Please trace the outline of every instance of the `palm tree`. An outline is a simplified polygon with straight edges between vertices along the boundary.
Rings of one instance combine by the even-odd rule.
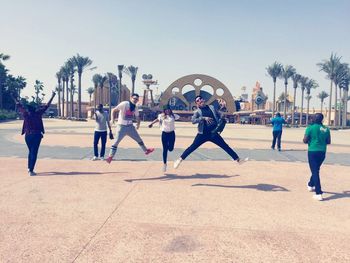
[[[100,74],[95,74],[93,77],[93,81],[95,85],[96,89],[95,88],[95,93],[97,96],[97,89],[100,88],[99,94],[98,98],[96,98],[95,97],[95,101],[98,99],[98,104],[103,104],[103,79],[104,77]],[[96,102],[95,104],[95,109],[96,107]],[[102,82],[102,86],[101,84]]]
[[[107,79],[108,79],[107,76],[102,76],[102,74],[100,79],[99,79],[100,95],[100,104],[101,104],[105,105],[104,98],[104,84]]]
[[[4,67],[3,68],[2,72],[6,74],[7,71],[3,65],[2,61],[6,61],[6,60],[10,59],[10,56],[3,53],[0,53],[0,66]],[[2,81],[2,78],[0,78],[0,109],[4,108],[3,107],[3,87],[5,80]],[[6,76],[5,74],[5,78],[6,80]]]
[[[66,89],[66,85],[68,88],[68,81],[69,73],[68,69],[64,66],[62,66],[60,70],[62,78],[62,110],[61,108],[62,113],[61,116],[64,117],[67,115],[68,115],[68,113],[67,111],[65,112],[65,103],[68,103],[68,95],[67,96],[66,94],[67,99],[65,102],[65,92],[68,94],[68,90]],[[67,106],[66,108],[67,110]]]
[[[74,89],[74,75],[76,71],[74,62],[72,58],[69,58],[65,64],[65,65],[68,71],[69,75],[68,74],[69,78],[70,85],[69,90],[70,92],[71,106],[73,102],[72,101],[73,95],[72,93]],[[71,107],[70,117],[73,117],[72,106]],[[67,94],[67,114],[68,112],[68,92]],[[68,87],[68,80],[67,82],[67,89]],[[67,115],[68,117],[68,114]]]
[[[293,100],[292,117],[292,125],[294,125],[295,106],[296,98],[296,92],[298,87],[298,83],[300,82],[301,75],[296,73],[290,78],[292,78],[293,84],[294,93]]]
[[[307,106],[306,121],[306,125],[308,125],[309,119],[309,107],[310,99],[312,98],[310,94],[311,93],[311,89],[314,89],[318,87],[318,83],[314,80],[313,79],[309,79],[306,84],[305,89],[306,87],[306,91],[307,97],[306,95],[307,102]]]
[[[97,102],[98,98],[97,95],[98,87],[100,82],[100,78],[102,78],[102,75],[98,74],[94,74],[92,80],[94,84],[94,109],[96,109]]]
[[[281,75],[282,69],[283,68],[282,64],[278,63],[279,62],[274,62],[274,63],[266,68],[267,71],[270,76],[272,77],[274,85],[273,96],[273,110],[272,115],[273,117],[275,113],[276,95],[276,79]]]
[[[2,61],[6,61],[6,60],[10,59],[10,56],[3,53],[0,53],[0,63],[2,63]]]
[[[132,95],[135,91],[135,82],[138,69],[139,68],[131,65],[129,67],[125,67],[124,70],[125,73],[131,77],[132,85],[132,89],[131,93]]]
[[[350,98],[348,95],[350,78],[350,70],[349,66],[347,66],[344,74],[339,84],[339,86],[342,90],[343,88],[343,99],[342,97],[343,103],[343,112],[342,117],[343,115],[342,122],[342,127],[346,127],[347,125],[347,107],[348,101]]]
[[[327,75],[326,77],[331,81],[329,96],[329,108],[328,121],[328,125],[331,125],[331,119],[332,103],[332,99],[333,83],[337,70],[339,67],[341,57],[339,57],[335,54],[332,53],[329,60],[323,60],[323,62],[317,64],[318,67],[319,65],[320,71],[324,71]]]
[[[336,71],[334,78],[334,84],[336,93],[335,96],[335,102],[336,100],[335,108],[335,112],[338,112],[338,105],[339,107],[339,114],[335,113],[335,124],[336,126],[340,125],[341,121],[341,110],[343,105],[342,100],[341,89],[342,91],[342,86],[339,85],[342,80],[347,73],[348,65],[347,63],[340,63],[339,66]],[[339,87],[339,99],[340,103],[338,103],[337,94],[337,87]]]
[[[112,92],[113,86],[114,88],[118,81],[118,80],[117,76],[112,73],[108,72],[106,75],[109,82],[109,92],[108,97],[109,113],[111,113],[112,105]],[[109,115],[110,117],[110,114]]]
[[[316,96],[320,99],[321,103],[321,113],[323,113],[323,107],[324,99],[325,99],[330,96],[329,95],[327,92],[323,91],[321,92]]]
[[[90,87],[86,90],[89,95],[89,106],[91,106],[91,100],[92,94],[93,94],[95,90],[94,87]]]
[[[62,77],[62,73],[60,69],[56,74],[56,76],[58,83],[57,91],[58,97],[58,102],[57,106],[58,110],[58,115],[60,118],[61,114],[61,109],[60,105],[61,101],[61,97],[60,96],[62,88],[61,87]]]
[[[81,82],[82,74],[84,69],[92,64],[92,60],[88,57],[83,57],[78,54],[72,58],[73,64],[77,67],[78,77],[78,118],[82,118],[81,109]]]
[[[300,116],[299,125],[302,125],[303,123],[303,107],[304,93],[308,79],[307,77],[301,76],[300,81],[302,93],[301,96],[301,103]]]
[[[286,67],[282,67],[280,76],[278,76],[282,79],[284,79],[285,90],[284,93],[285,94],[284,99],[284,118],[288,117],[287,116],[286,114],[287,108],[287,91],[288,79],[292,77],[295,73],[296,75],[296,71],[294,67],[289,65],[284,66]]]

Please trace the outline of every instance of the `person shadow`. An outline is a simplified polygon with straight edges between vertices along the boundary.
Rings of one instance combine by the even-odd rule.
[[[207,174],[199,174],[197,173],[193,175],[183,176],[182,176],[174,174],[166,174],[163,176],[148,178],[141,178],[129,179],[123,180],[127,182],[140,181],[148,181],[157,180],[166,181],[173,180],[177,180],[182,179],[180,180],[193,179],[202,179],[221,178],[227,178],[236,177],[240,175],[233,175],[231,176],[227,175]]]
[[[327,201],[343,198],[350,198],[350,191],[343,191],[342,193],[330,192],[325,192],[327,191],[323,192],[323,193],[330,194],[330,196],[326,197],[323,198],[323,201]]]
[[[34,176],[66,176],[83,175],[94,175],[109,174],[124,173],[122,172],[84,172],[72,171],[70,172],[48,172],[38,173]]]
[[[268,191],[275,192],[279,191],[288,192],[290,191],[284,187],[276,185],[269,184],[265,184],[247,185],[238,186],[232,185],[227,185],[209,184],[195,184],[191,186],[206,186],[213,187],[232,188],[237,188],[250,189],[254,189],[260,191]]]

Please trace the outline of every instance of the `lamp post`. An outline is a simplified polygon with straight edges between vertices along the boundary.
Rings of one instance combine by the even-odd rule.
[[[117,100],[117,104],[119,104],[121,100],[121,96],[122,84],[122,72],[124,68],[124,65],[118,65],[118,70],[119,82],[118,93]]]

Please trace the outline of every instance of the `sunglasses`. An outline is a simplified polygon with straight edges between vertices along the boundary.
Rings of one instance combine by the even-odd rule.
[[[194,101],[197,102],[199,102],[204,99],[202,98],[198,98]]]
[[[139,98],[137,97],[132,97],[133,100],[139,100]]]

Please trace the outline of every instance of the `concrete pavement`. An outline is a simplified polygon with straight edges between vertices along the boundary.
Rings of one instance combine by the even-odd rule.
[[[1,178],[0,199],[0,262],[350,262],[350,198],[349,131],[332,132],[333,140],[338,145],[330,147],[328,157],[334,156],[334,164],[330,162],[321,167],[321,177],[325,200],[320,203],[312,199],[312,193],[307,192],[306,185],[310,172],[305,160],[305,147],[299,140],[304,130],[291,129],[283,133],[291,151],[276,152],[268,149],[270,138],[270,128],[250,126],[229,126],[224,135],[241,155],[253,155],[255,160],[241,166],[229,160],[227,156],[214,146],[208,144],[189,160],[182,163],[178,170],[170,169],[164,176],[161,172],[161,155],[158,129],[141,128],[140,132],[147,144],[156,146],[157,152],[146,158],[133,141],[125,141],[118,153],[118,159],[109,165],[101,161],[89,161],[92,123],[76,123],[57,120],[45,120],[47,134],[43,141],[37,166],[38,176],[29,177],[26,172],[26,148],[18,134],[20,122],[0,123],[0,143],[5,146],[0,149],[0,174]],[[192,125],[180,123],[177,130],[177,151],[169,158],[174,159],[191,141],[191,136],[196,132]],[[258,143],[253,139],[256,134]]]

